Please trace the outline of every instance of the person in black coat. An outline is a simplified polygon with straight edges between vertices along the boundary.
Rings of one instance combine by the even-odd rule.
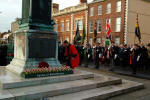
[[[90,44],[87,44],[86,51],[86,66],[87,68],[90,61],[91,63],[93,55],[92,54],[92,49]]]
[[[111,65],[110,63],[111,66],[110,71],[113,71],[114,69],[115,61],[117,58],[119,53],[119,49],[114,43],[113,41],[110,47],[109,46],[110,56],[110,61]]]
[[[58,59],[62,65],[64,62],[64,49],[63,44],[62,46],[60,41],[58,44]]]
[[[80,57],[79,61],[80,59],[79,64],[80,65],[81,65],[83,60],[84,60],[84,46],[82,46],[81,42],[78,42],[77,46],[76,47],[77,50],[79,54],[79,59]]]
[[[139,67],[140,65],[140,70],[144,70],[146,67],[148,62],[147,61],[148,56],[148,52],[147,48],[143,45],[141,45],[140,48],[141,56],[140,63]]]
[[[0,65],[2,66],[6,66],[7,64],[7,45],[3,42],[1,46],[0,47]]]
[[[95,68],[98,69],[99,67],[100,61],[100,57],[101,57],[103,52],[102,51],[102,46],[101,48],[100,43],[97,43],[95,50]]]
[[[136,74],[137,72],[137,68],[139,67],[140,63],[141,55],[140,46],[136,44],[135,45],[133,52],[133,63],[132,70],[132,74]]]
[[[122,66],[125,67],[129,65],[130,57],[130,49],[125,43],[124,48],[124,49],[122,53],[123,53],[123,62]]]
[[[124,49],[123,45],[120,45],[119,52],[119,60],[120,66],[123,66],[123,56],[124,58],[123,53]]]

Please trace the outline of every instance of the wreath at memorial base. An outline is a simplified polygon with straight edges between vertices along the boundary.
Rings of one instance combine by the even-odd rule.
[[[24,69],[26,70],[22,73],[22,77],[27,78],[31,78],[42,77],[55,76],[62,75],[73,74],[73,70],[68,66],[63,66],[61,67],[52,68],[48,67],[49,68],[45,67],[40,68],[28,69]]]
[[[40,62],[38,66],[38,68],[49,68],[49,64],[46,62]]]

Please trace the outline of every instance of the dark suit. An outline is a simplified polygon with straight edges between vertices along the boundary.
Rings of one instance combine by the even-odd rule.
[[[102,48],[99,46],[98,45],[95,49],[95,54],[96,52],[95,57],[95,62],[96,68],[99,68],[100,58],[101,55],[102,57]]]

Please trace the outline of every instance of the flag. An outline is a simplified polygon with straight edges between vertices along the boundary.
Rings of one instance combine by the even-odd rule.
[[[110,39],[108,40],[112,41],[112,37],[110,23],[109,25],[109,20],[108,18],[106,25],[106,39]]]
[[[77,25],[76,34],[74,38],[74,44],[75,44],[81,40],[81,37],[79,31],[79,27],[77,23]]]
[[[96,42],[97,34],[97,23],[95,23],[94,33],[93,37],[94,43]]]
[[[82,40],[81,41],[83,45],[86,35],[85,24],[83,27],[82,38]]]
[[[141,34],[139,25],[138,20],[138,13],[137,16],[136,21],[135,34],[138,38],[139,42],[141,42]]]
[[[109,20],[107,20],[106,29],[106,33],[108,38],[110,36],[111,30],[109,23]]]

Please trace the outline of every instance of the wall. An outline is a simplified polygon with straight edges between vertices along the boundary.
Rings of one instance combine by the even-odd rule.
[[[150,24],[150,2],[149,2],[145,0],[129,0],[128,3],[129,1],[128,18],[128,31],[127,29],[128,33],[127,42],[129,44],[139,43],[137,38],[135,36],[135,28],[136,22],[137,12],[139,16],[138,20],[139,18],[139,24],[141,32],[142,43],[147,44],[149,41],[150,43],[150,26],[149,28]]]

